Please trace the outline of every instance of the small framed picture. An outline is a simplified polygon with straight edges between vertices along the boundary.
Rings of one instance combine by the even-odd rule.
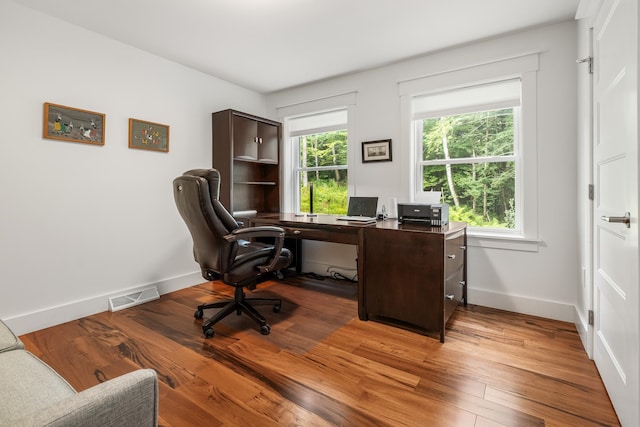
[[[105,125],[105,114],[44,102],[43,138],[98,145],[104,145]]]
[[[129,148],[143,149],[156,151],[167,152],[169,151],[169,126],[151,122],[130,118],[129,121]]]
[[[392,161],[391,139],[386,140],[370,141],[366,142],[362,142],[362,162],[365,163],[369,162],[386,161]]]

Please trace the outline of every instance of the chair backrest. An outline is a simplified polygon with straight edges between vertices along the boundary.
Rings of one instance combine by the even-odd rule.
[[[220,181],[220,173],[215,169],[197,169],[188,171],[173,181],[174,198],[179,212],[186,224],[192,237],[194,258],[200,266],[204,279],[213,280],[216,274],[221,275],[229,271],[231,264],[237,253],[237,243],[225,241],[224,237],[239,226],[235,220],[218,200]]]

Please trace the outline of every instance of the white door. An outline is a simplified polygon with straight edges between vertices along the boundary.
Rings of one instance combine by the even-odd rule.
[[[640,427],[639,405],[640,391],[640,346],[639,342],[640,324],[638,225],[638,13],[637,0],[605,0],[596,18],[593,31],[594,67],[594,181],[595,187],[594,216],[594,359],[622,425]],[[630,212],[630,224],[615,221],[625,221],[625,212]]]

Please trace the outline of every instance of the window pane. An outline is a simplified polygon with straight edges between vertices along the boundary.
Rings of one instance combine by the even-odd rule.
[[[314,188],[314,204],[313,209],[314,213],[335,214],[346,214],[347,204],[347,130],[336,131],[298,136],[299,156],[299,168],[304,170],[299,171],[299,190],[300,212],[310,212],[309,199],[309,183],[313,182]],[[303,169],[310,168],[337,167],[345,167],[339,169],[307,171]]]
[[[299,178],[300,186],[299,190],[300,212],[310,212],[310,187],[309,183],[313,183],[313,212],[325,214],[338,214],[342,215],[346,214],[347,206],[347,169],[342,169],[338,170],[312,171],[301,171]]]
[[[514,117],[513,108],[449,116],[432,119],[424,119],[423,124],[423,160],[431,160],[465,158],[510,155],[514,155]]]
[[[299,141],[300,152],[299,155],[299,168],[311,167],[334,166],[338,165],[343,166],[347,166],[347,133],[344,129],[340,131],[330,132],[317,134],[300,136]]]
[[[431,190],[442,191],[442,202],[450,205],[450,220],[465,222],[470,226],[475,227],[505,228],[512,229],[516,228],[515,219],[515,162],[508,162],[438,165],[423,166],[423,190]]]

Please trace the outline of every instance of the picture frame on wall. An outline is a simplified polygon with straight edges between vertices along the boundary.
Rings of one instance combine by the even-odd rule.
[[[154,151],[167,152],[169,151],[169,142],[170,126],[157,123],[131,118],[129,120],[129,148],[150,150]]]
[[[98,145],[104,145],[105,141],[105,124],[106,118],[105,114],[46,102],[44,104],[43,127],[43,138],[50,139]]]
[[[391,139],[382,140],[362,142],[362,163],[385,161],[391,161],[392,159]]]

